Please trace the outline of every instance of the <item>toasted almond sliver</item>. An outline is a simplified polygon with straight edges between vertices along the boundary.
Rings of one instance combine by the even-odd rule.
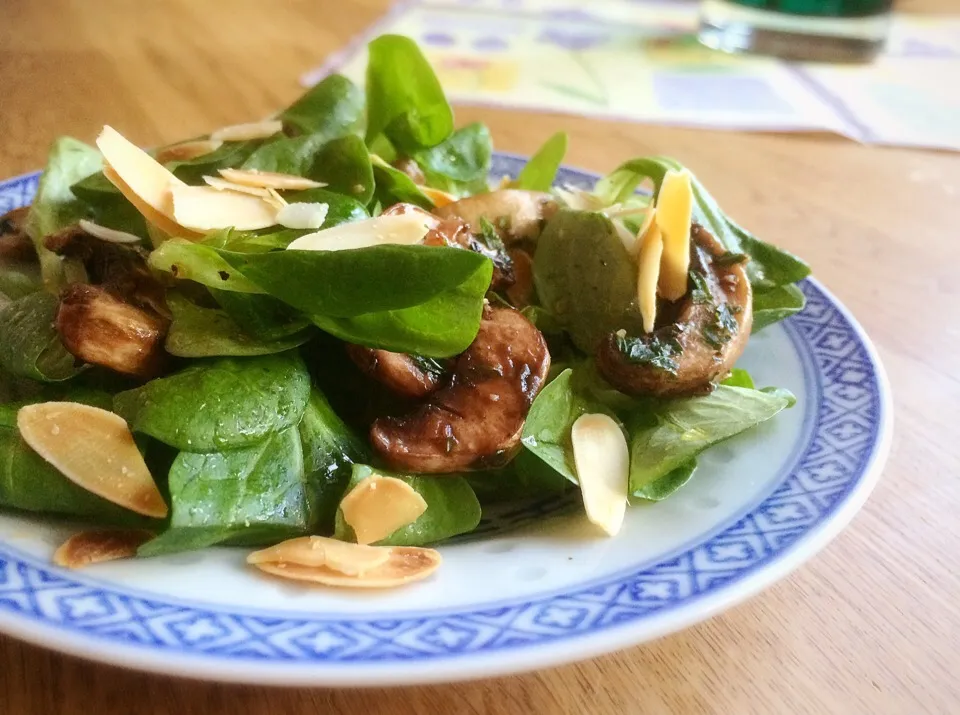
[[[577,419],[572,427],[571,438],[577,475],[588,520],[602,529],[610,536],[616,535],[621,528],[625,514],[628,492],[629,460],[629,449],[622,431],[617,423],[609,416],[602,414],[584,414]]]
[[[435,571],[442,561],[441,555],[436,550],[418,547],[367,547],[381,549],[389,553],[388,559],[380,565],[359,575],[351,576],[324,566],[306,566],[298,564],[281,562],[260,562],[254,565],[266,572],[287,579],[318,583],[329,586],[355,588],[388,588],[402,585],[426,578]]]
[[[170,218],[172,217],[169,193],[169,187],[184,184],[162,165],[107,124],[97,139],[97,145],[104,157],[105,161],[138,198],[154,210]]]
[[[583,189],[573,186],[567,185],[563,187],[556,187],[552,190],[564,203],[569,208],[577,210],[581,210],[596,211],[604,208],[603,202],[594,194]]]
[[[655,326],[657,311],[657,289],[661,268],[661,262],[663,250],[663,242],[659,229],[656,225],[651,225],[642,240],[642,244],[637,257],[638,265],[638,281],[637,285],[638,301],[642,319],[644,332],[651,333]]]
[[[171,193],[173,197],[174,217],[179,224],[198,231],[216,230],[232,227],[238,230],[255,230],[265,228],[276,224],[276,210],[266,199],[236,192],[220,190],[205,186],[183,186],[171,186]]]
[[[223,127],[211,133],[210,139],[224,141],[243,141],[266,138],[270,137],[282,131],[283,127],[281,120],[265,120],[260,122],[239,124]]]
[[[668,300],[677,300],[687,293],[690,256],[690,240],[693,202],[691,176],[689,172],[685,169],[681,171],[668,170],[665,175],[659,192],[655,219],[662,235],[664,244],[659,285],[660,295]]]
[[[206,184],[217,190],[232,191],[265,198],[270,197],[268,189],[246,186],[228,181],[219,177],[207,176],[202,176],[203,179]]]
[[[201,234],[182,227],[164,214],[154,209],[143,201],[116,173],[110,165],[105,165],[103,171],[106,178],[111,182],[148,222],[148,232],[151,225],[155,227],[165,235],[187,238],[199,238]]]
[[[78,223],[81,229],[89,235],[107,242],[121,244],[133,244],[141,242],[141,238],[135,235],[101,226],[85,219],[80,219]]]
[[[183,142],[165,147],[158,150],[155,155],[155,159],[162,164],[174,161],[188,161],[213,152],[217,150],[224,143],[220,140],[205,139]]]
[[[325,187],[326,184],[295,175],[271,172],[263,172],[255,170],[232,169],[228,168],[219,170],[220,175],[225,179],[231,182],[247,186],[263,188],[272,188],[278,190],[302,190]]]
[[[287,201],[280,196],[276,189],[268,188],[267,193],[266,201],[278,212],[284,207],[288,205]]]
[[[330,206],[325,203],[305,203],[301,202],[284,205],[277,214],[277,222],[284,227],[295,229],[317,229],[321,227],[326,218]]]
[[[135,443],[126,422],[114,413],[91,406],[68,402],[49,402],[23,406],[17,413],[17,424],[23,438],[30,447],[72,482],[111,502],[146,516],[162,518],[168,514],[168,509]]]
[[[395,531],[416,521],[427,510],[427,504],[421,495],[405,482],[399,479],[372,474],[361,481],[344,497],[340,504],[344,520],[354,531],[358,544],[370,544],[387,537]]]
[[[274,546],[250,554],[247,559],[248,563],[258,565],[264,563],[281,563],[306,567],[324,567],[348,576],[360,575],[385,563],[390,557],[389,549],[359,545],[324,537],[310,536],[290,539]]]
[[[389,244],[413,245],[420,242],[435,222],[435,217],[427,213],[410,212],[400,214],[382,215],[374,218],[343,224],[302,236],[294,241],[288,246],[288,250],[342,250]]]
[[[94,564],[136,556],[137,548],[154,536],[150,532],[139,530],[90,530],[74,534],[56,550],[53,556],[53,562],[59,566],[74,569]]]
[[[419,188],[421,192],[429,198],[437,208],[456,202],[458,200],[456,196],[438,189],[436,189],[424,186],[420,186]]]

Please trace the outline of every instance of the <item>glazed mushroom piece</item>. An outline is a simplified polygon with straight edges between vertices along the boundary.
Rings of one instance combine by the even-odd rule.
[[[442,207],[435,209],[434,213],[442,218],[456,217],[462,220],[476,233],[481,227],[481,219],[486,219],[497,229],[502,239],[508,244],[535,239],[540,233],[545,222],[556,212],[558,205],[551,195],[546,193],[512,189],[504,189],[467,197]]]
[[[398,353],[380,349],[374,349],[348,343],[347,352],[351,359],[364,374],[380,383],[399,396],[414,399],[424,398],[440,387],[446,375],[446,369],[443,364],[403,353]]]
[[[375,421],[370,432],[371,444],[380,457],[392,468],[419,473],[447,473],[500,466],[511,458],[519,447],[522,428],[531,404],[545,382],[550,365],[550,357],[544,338],[532,323],[514,309],[486,305],[478,334],[471,346],[457,359],[450,381],[409,414],[399,417],[383,417]]]
[[[0,261],[17,262],[26,262],[36,260],[36,253],[33,244],[26,231],[26,222],[30,207],[22,207],[10,211],[0,217]]]
[[[668,316],[669,322],[659,326],[651,333],[635,337],[614,333],[606,335],[597,348],[596,357],[599,370],[614,387],[628,394],[642,396],[676,397],[710,392],[718,381],[728,375],[746,346],[752,326],[752,292],[742,257],[728,254],[712,234],[695,223],[691,231],[690,289],[684,297],[659,314]]]

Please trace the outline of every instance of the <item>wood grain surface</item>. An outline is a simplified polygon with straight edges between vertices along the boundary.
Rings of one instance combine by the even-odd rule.
[[[752,601],[708,622],[657,642],[575,665],[522,676],[455,685],[387,690],[272,689],[187,682],[87,663],[0,637],[0,714],[290,715],[342,712],[403,714],[448,713],[806,713],[881,714],[960,713],[960,281],[960,157],[955,154],[867,147],[834,137],[719,132],[598,121],[569,116],[460,108],[458,122],[481,119],[490,125],[499,149],[529,153],[550,133],[565,128],[571,136],[569,163],[606,172],[626,157],[649,153],[673,155],[694,169],[732,215],[763,237],[807,257],[819,278],[856,314],[876,343],[891,378],[897,414],[892,454],[880,485],[853,524],[814,561]],[[387,6],[382,0],[278,0],[272,1],[4,0],[0,5],[0,177],[41,167],[51,139],[65,133],[90,141],[106,122],[144,145],[158,144],[267,115],[298,95],[297,77],[372,22]],[[953,0],[916,0],[899,8],[927,12],[954,8]]]

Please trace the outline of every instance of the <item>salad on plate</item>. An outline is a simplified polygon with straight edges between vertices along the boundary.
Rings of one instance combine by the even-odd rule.
[[[250,566],[275,576],[331,586],[386,588],[428,577],[442,562],[437,545],[478,528],[483,510],[578,492],[585,517],[601,535],[616,536],[627,510],[666,499],[695,476],[699,453],[790,408],[795,397],[776,387],[759,387],[736,364],[751,334],[804,308],[798,283],[810,270],[800,259],[757,238],[726,216],[696,176],[673,159],[655,156],[627,160],[591,188],[554,185],[568,142],[562,133],[549,137],[516,177],[489,177],[493,141],[480,122],[458,128],[436,75],[412,39],[387,34],[370,42],[365,91],[334,73],[276,116],[146,151],[106,125],[92,146],[65,136],[54,143],[32,205],[0,216],[0,507],[84,523],[54,554],[55,563],[73,568],[118,558],[149,557],[222,545],[246,547]]]

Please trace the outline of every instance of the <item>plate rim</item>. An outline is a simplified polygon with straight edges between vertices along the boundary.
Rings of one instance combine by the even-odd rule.
[[[367,660],[352,662],[308,661],[260,661],[156,648],[104,640],[94,635],[66,630],[53,624],[0,607],[0,631],[33,644],[77,656],[132,669],[196,679],[276,685],[381,686],[448,682],[490,677],[555,666],[593,657],[629,646],[652,641],[705,620],[748,599],[783,578],[815,555],[851,521],[866,501],[880,477],[889,452],[893,426],[893,405],[888,377],[875,346],[849,310],[816,279],[807,280],[832,308],[840,313],[866,354],[876,384],[877,416],[876,437],[868,450],[869,456],[841,504],[790,545],[728,587],[722,587],[659,612],[654,618],[638,618],[632,622],[568,636],[563,639],[520,648],[472,652],[406,661],[390,660],[381,664]],[[595,181],[595,172],[564,164],[562,170],[583,180]],[[39,171],[0,180],[0,188],[39,176]],[[736,522],[726,520],[716,531],[698,537],[696,544],[703,544]],[[496,151],[494,156],[513,163],[527,161],[523,155]],[[581,584],[568,587],[571,592],[582,588]],[[754,512],[760,504],[754,504],[746,513]],[[238,612],[254,610],[235,607]]]

